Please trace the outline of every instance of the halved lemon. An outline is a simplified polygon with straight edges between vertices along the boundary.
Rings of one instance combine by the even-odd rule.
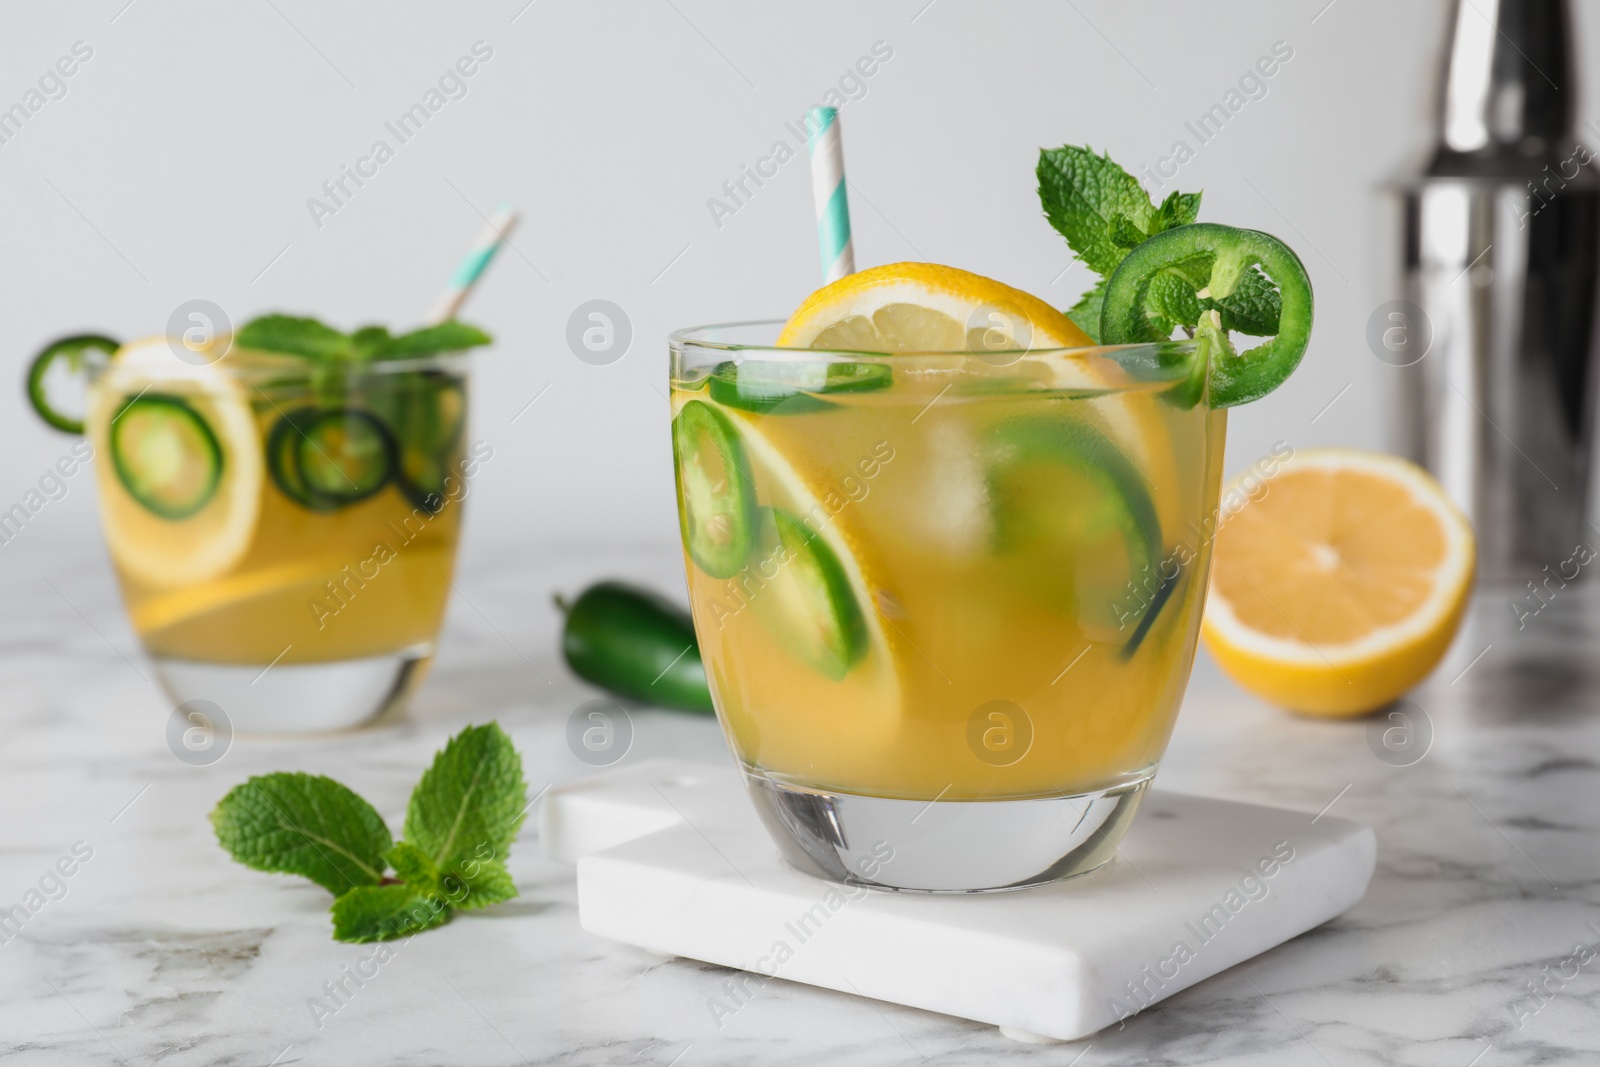
[[[126,578],[160,590],[205,581],[231,571],[250,550],[259,515],[264,468],[256,421],[243,387],[214,363],[194,364],[178,359],[164,336],[130,343],[119,349],[92,389],[87,427],[102,461],[98,466],[103,525],[110,551]]]
[[[1412,463],[1380,453],[1338,449],[1298,451],[1268,478],[1240,475],[1223,493],[1244,502],[1221,522],[1216,541],[1211,585],[1202,631],[1206,644],[1225,672],[1251,693],[1292,710],[1323,716],[1353,716],[1384,706],[1420,682],[1439,662],[1456,634],[1472,587],[1476,546],[1470,525],[1431,476]]]

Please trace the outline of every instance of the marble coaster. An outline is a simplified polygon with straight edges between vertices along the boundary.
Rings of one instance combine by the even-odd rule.
[[[593,933],[665,955],[693,958],[744,971],[707,1002],[713,1019],[732,1014],[773,977],[801,982],[996,1025],[1017,1039],[1081,1038],[1335,917],[1362,898],[1375,868],[1375,835],[1369,826],[1327,816],[1155,790],[1147,796],[1114,860],[1096,872],[1062,883],[1020,891],[961,896],[894,893],[835,885],[784,866],[733,768],[654,760],[549,791],[540,811],[542,841],[553,859],[576,864],[581,925]]]

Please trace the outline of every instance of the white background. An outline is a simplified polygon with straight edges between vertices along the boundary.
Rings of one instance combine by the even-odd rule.
[[[518,204],[525,221],[464,314],[499,338],[475,366],[473,433],[496,447],[468,506],[467,559],[610,545],[670,553],[676,541],[664,390],[668,330],[709,321],[784,316],[819,282],[809,179],[803,154],[718,227],[706,202],[780,140],[796,143],[787,128],[881,40],[894,52],[842,111],[858,264],[927,258],[991,275],[1068,307],[1091,279],[1040,215],[1033,174],[1038,148],[1071,141],[1105,149],[1131,169],[1157,161],[1195,120],[1280,40],[1294,56],[1167,187],[1205,190],[1202,218],[1274,231],[1302,253],[1319,300],[1315,338],[1301,371],[1271,398],[1233,414],[1227,467],[1234,471],[1283,441],[1381,446],[1388,369],[1369,353],[1363,335],[1394,240],[1380,229],[1380,186],[1416,163],[1428,142],[1446,5],[1388,0],[1127,3],[1093,0],[981,4],[953,0],[774,5],[682,0],[344,4],[251,0],[233,4],[103,0],[87,4],[8,5],[0,19],[0,108],[15,102],[78,40],[94,55],[0,152],[5,228],[0,254],[0,511],[16,502],[71,442],[35,421],[21,400],[22,369],[39,345],[65,332],[95,328],[125,338],[159,331],[178,303],[206,297],[242,319],[266,310],[313,312],[349,329],[366,321],[416,324],[498,201]],[[338,213],[315,226],[306,200],[389,132],[384,129],[480,39],[494,56]],[[101,565],[90,477],[83,475],[0,554],[4,567],[51,547]],[[633,347],[610,367],[581,363],[565,342],[568,315],[594,297],[616,301],[632,319]],[[1587,19],[1586,51],[1600,53],[1599,21]]]

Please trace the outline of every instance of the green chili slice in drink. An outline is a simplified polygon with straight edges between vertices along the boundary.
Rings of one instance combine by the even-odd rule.
[[[737,430],[727,416],[705,401],[690,400],[673,420],[673,443],[679,498],[680,525],[683,542],[693,562],[713,579],[733,577],[744,564],[750,552],[756,524],[756,492],[750,465]]]
[[[364,405],[380,416],[392,432],[397,454],[396,485],[412,504],[433,514],[441,510],[448,498],[446,480],[450,474],[452,454],[461,437],[466,415],[465,382],[458,376],[435,370],[374,375],[361,388]]]
[[[150,512],[164,519],[181,520],[199,511],[214,497],[222,476],[224,461],[221,445],[210,425],[184,398],[168,394],[146,393],[132,397],[122,404],[110,424],[109,445],[116,476],[131,497]]]
[[[1155,596],[1162,584],[1163,546],[1160,519],[1143,476],[1101,429],[1086,420],[1071,417],[1032,417],[1001,423],[986,442],[995,553],[1034,559],[1055,554],[1059,562],[1046,573],[1030,573],[1027,578],[1033,593],[1053,602],[1072,603],[1081,627],[1094,639],[1116,644],[1125,659],[1137,651],[1160,604]]]
[[[886,364],[867,362],[833,362],[819,361],[772,361],[722,362],[715,368],[709,380],[710,398],[728,407],[764,414],[800,414],[828,409],[835,406],[825,397],[829,394],[864,392],[886,388],[892,384],[892,368]]]
[[[749,599],[756,615],[792,656],[836,682],[867,654],[868,640],[866,623],[845,571],[833,549],[800,519],[779,508],[762,508],[758,518],[758,575],[764,583]]]
[[[306,424],[294,444],[295,465],[307,495],[320,507],[350,504],[374,495],[388,483],[395,470],[395,445],[385,425],[371,414],[357,409],[337,409],[319,413]]]
[[[297,454],[300,443],[306,431],[318,418],[319,410],[313,406],[306,406],[286,412],[277,421],[268,435],[265,448],[265,459],[269,475],[275,486],[288,498],[303,507],[319,511],[335,510],[339,505],[338,501],[312,494],[308,489],[299,467]]]

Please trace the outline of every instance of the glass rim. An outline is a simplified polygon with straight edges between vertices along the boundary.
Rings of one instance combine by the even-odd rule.
[[[787,319],[753,319],[686,327],[672,331],[667,337],[672,350],[691,348],[735,354],[746,353],[760,354],[764,358],[798,361],[879,359],[902,361],[929,361],[965,357],[990,360],[1000,357],[1015,357],[1011,363],[1024,357],[1071,356],[1081,358],[1131,350],[1160,348],[1164,351],[1193,352],[1198,350],[1198,342],[1189,338],[1113,345],[1098,345],[971,350],[873,351],[858,349],[827,349],[805,348],[716,340],[704,335],[745,328],[775,327],[781,329]]]
[[[312,379],[323,367],[340,366],[351,379],[435,370],[463,373],[474,351],[469,349],[394,358],[326,363],[294,354],[230,348],[214,360],[185,359],[178,352],[186,347],[181,340],[168,337],[168,346],[172,351],[172,363],[120,362],[114,358],[93,370],[92,381],[122,376],[155,381],[192,382],[202,383],[213,376],[241,382],[292,382]]]

